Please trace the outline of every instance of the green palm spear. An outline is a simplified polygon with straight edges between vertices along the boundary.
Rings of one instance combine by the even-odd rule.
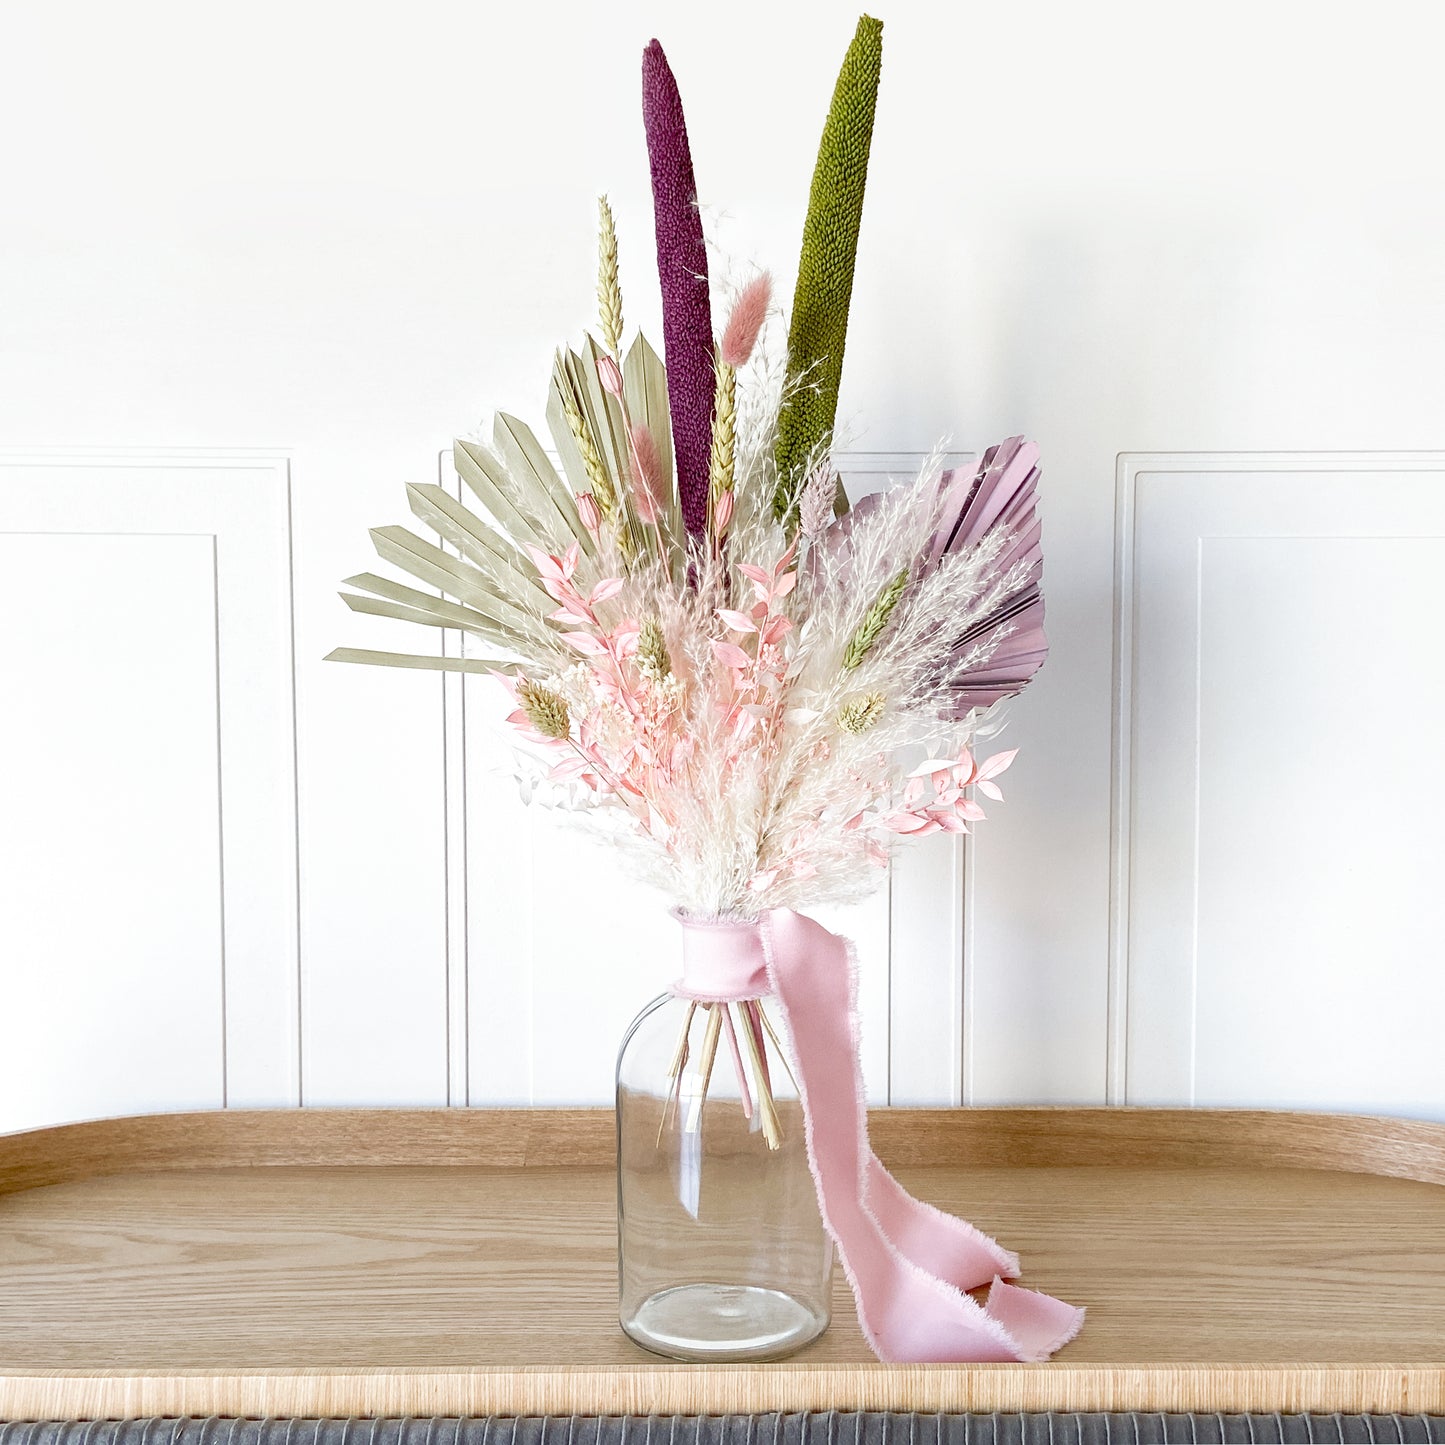
[[[780,416],[776,457],[778,481],[773,505],[779,519],[789,513],[811,456],[832,431],[835,419],[882,56],[882,21],[862,16],[841,68],[826,121],[812,181],[788,339],[789,369],[803,381]]]

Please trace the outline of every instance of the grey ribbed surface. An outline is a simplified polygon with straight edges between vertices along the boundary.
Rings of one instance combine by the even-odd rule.
[[[948,1415],[816,1412],[807,1414],[668,1417],[560,1417],[397,1420],[321,1420],[155,1419],[119,1422],[0,1423],[0,1445],[1237,1445],[1402,1445],[1402,1441],[1445,1444],[1445,1416],[1401,1415],[1044,1414]]]

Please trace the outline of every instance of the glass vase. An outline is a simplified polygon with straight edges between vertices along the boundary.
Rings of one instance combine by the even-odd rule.
[[[801,1103],[763,998],[717,1001],[668,995],[655,999],[637,1016],[624,1037],[617,1068],[618,1193],[620,1318],[623,1331],[649,1351],[683,1360],[774,1360],[798,1350],[824,1332],[829,1321],[833,1250],[822,1223],[808,1162]]]

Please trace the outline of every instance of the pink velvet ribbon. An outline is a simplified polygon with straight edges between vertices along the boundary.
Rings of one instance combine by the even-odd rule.
[[[790,1034],[803,1112],[809,1161],[822,1215],[852,1288],[863,1333],[880,1361],[901,1363],[1042,1361],[1077,1335],[1085,1311],[1043,1294],[1003,1282],[1020,1274],[1018,1258],[969,1223],[910,1196],[879,1162],[868,1144],[865,1102],[858,1053],[857,985],[852,946],[811,919],[788,910],[774,910],[758,920],[698,921],[679,915],[684,928],[684,974],[673,990],[686,997],[719,1001],[774,995]],[[991,1284],[985,1305],[965,1292]]]

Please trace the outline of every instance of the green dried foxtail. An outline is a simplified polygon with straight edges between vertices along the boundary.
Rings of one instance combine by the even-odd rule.
[[[616,524],[618,510],[616,493],[608,469],[585,418],[579,409],[569,387],[563,386],[559,388],[564,413],[569,429],[583,461],[592,495],[605,521]]]
[[[780,416],[776,455],[778,482],[773,506],[779,520],[787,515],[802,468],[834,427],[877,96],[881,72],[882,21],[862,16],[840,71],[822,137],[810,193],[788,339],[789,370],[805,380]]]
[[[517,698],[533,728],[545,737],[557,740],[565,740],[570,736],[571,724],[569,707],[564,697],[553,689],[543,684],[524,679],[517,685]]]
[[[716,364],[716,387],[714,397],[713,426],[709,465],[709,499],[711,508],[715,508],[721,493],[734,490],[736,431],[736,400],[737,372],[720,358]]]
[[[861,734],[872,728],[882,716],[886,703],[883,692],[873,691],[851,699],[840,708],[837,717],[838,726],[843,731],[853,734]]]
[[[636,655],[640,671],[646,676],[654,680],[660,680],[670,675],[672,669],[662,624],[657,618],[648,618],[641,624]]]
[[[904,569],[885,586],[855,631],[845,650],[842,665],[846,671],[856,670],[884,631],[909,582],[909,573]]]
[[[615,357],[619,356],[623,329],[622,299],[619,280],[618,247],[613,213],[606,195],[598,200],[599,220],[599,262],[597,292],[600,328],[607,351]]]

